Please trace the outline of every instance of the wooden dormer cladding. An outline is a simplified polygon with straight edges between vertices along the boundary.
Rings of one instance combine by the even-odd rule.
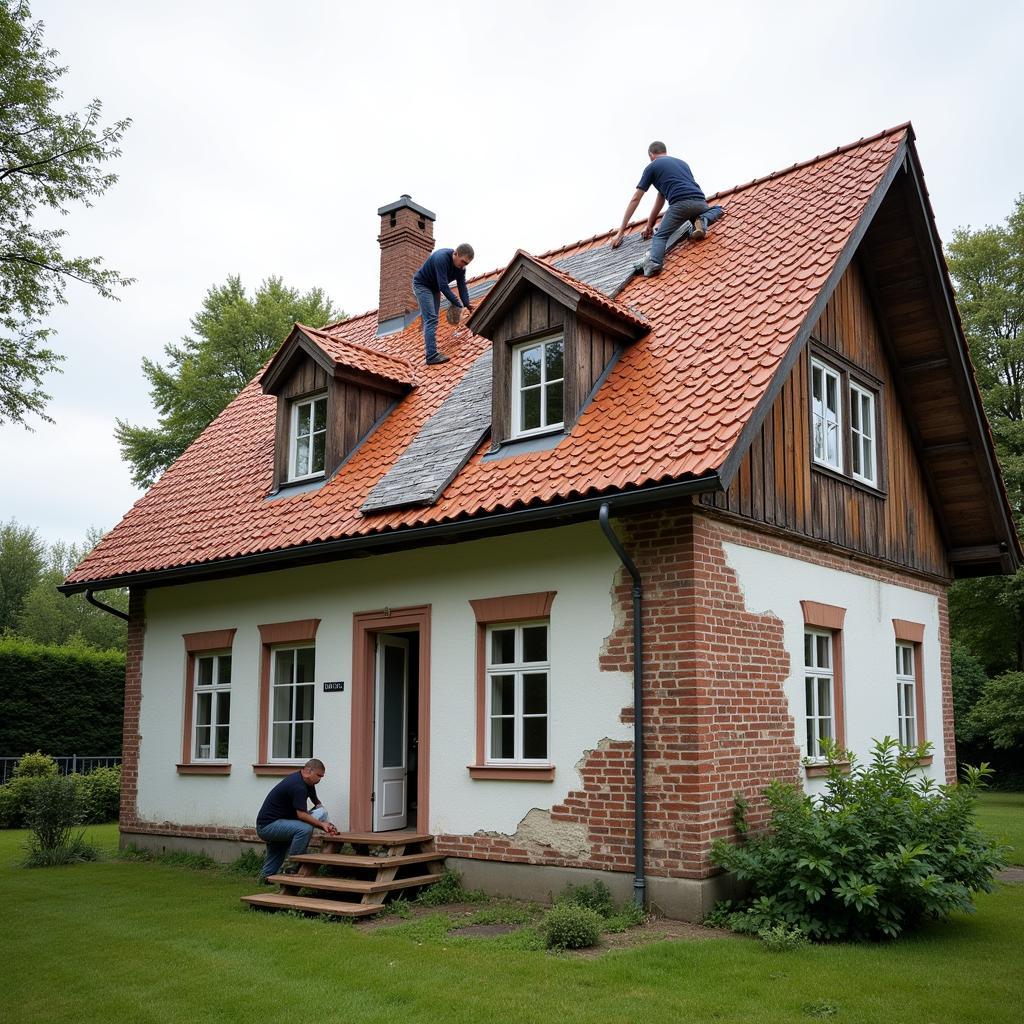
[[[360,444],[378,422],[413,385],[412,367],[404,361],[351,343],[344,343],[323,332],[297,324],[268,366],[262,378],[263,392],[277,396],[277,411],[275,433],[274,491],[289,484],[289,460],[292,422],[291,411],[295,402],[315,395],[327,394],[327,427],[323,478],[328,478]]]
[[[591,393],[620,349],[647,333],[650,327],[643,318],[591,288],[520,250],[470,319],[470,329],[493,342],[492,397],[492,440],[496,446],[509,439],[512,433],[512,349],[519,343],[561,334],[564,344],[563,432],[569,432]]]

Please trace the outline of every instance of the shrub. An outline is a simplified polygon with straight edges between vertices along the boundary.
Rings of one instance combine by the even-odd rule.
[[[28,803],[27,820],[31,833],[27,846],[27,857],[23,863],[29,867],[51,866],[98,859],[98,850],[85,839],[84,829],[79,828],[83,820],[83,811],[78,789],[73,779],[54,775],[37,777],[31,789]]]
[[[39,779],[36,775],[13,778],[4,785],[0,786],[0,828],[21,828],[26,826],[26,818],[30,794]]]
[[[232,862],[226,866],[225,871],[249,877],[258,877],[261,872],[264,860],[264,853],[250,848],[245,850]]]
[[[38,750],[33,753],[26,753],[20,758],[12,773],[12,778],[33,778],[57,776],[58,768],[56,761],[51,757]]]
[[[82,799],[85,819],[89,823],[103,823],[117,821],[119,813],[121,782],[121,767],[96,768],[90,773],[74,777]]]
[[[465,890],[459,873],[446,868],[441,877],[437,882],[423,890],[416,899],[417,903],[427,906],[438,906],[452,903],[465,902],[479,902],[486,897],[478,891]]]
[[[767,948],[774,952],[788,952],[808,946],[808,940],[803,931],[797,928],[780,924],[775,926],[763,929],[758,932],[758,936]]]
[[[561,902],[556,904],[546,912],[540,923],[540,930],[544,938],[546,947],[554,949],[578,949],[592,946],[597,942],[602,930],[603,918],[595,911],[588,907],[568,902]]]
[[[555,900],[555,904],[566,904],[590,909],[596,913],[602,918],[609,918],[615,914],[616,908],[610,891],[606,885],[598,879],[591,883],[577,886],[569,885],[563,891]]]
[[[764,791],[772,812],[771,831],[737,846],[716,842],[711,858],[749,884],[749,897],[727,919],[733,929],[757,933],[780,925],[798,929],[814,940],[859,940],[894,937],[928,919],[945,919],[952,911],[973,911],[972,893],[992,890],[993,872],[1003,865],[1002,852],[975,824],[973,810],[976,794],[990,773],[987,767],[965,769],[965,781],[957,787],[938,787],[933,780],[913,776],[913,756],[924,751],[905,752],[889,737],[876,743],[870,765],[865,768],[853,761],[848,776],[830,763],[825,792],[818,798],[807,797],[797,785],[775,781]]]

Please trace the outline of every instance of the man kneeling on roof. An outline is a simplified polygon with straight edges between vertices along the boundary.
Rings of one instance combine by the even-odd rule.
[[[437,351],[436,336],[441,294],[450,302],[452,310],[459,311],[452,322],[457,323],[463,307],[472,313],[466,281],[465,269],[474,258],[474,249],[467,243],[462,243],[455,249],[446,248],[437,250],[428,257],[413,277],[413,291],[419,304],[423,325],[423,333],[426,363],[432,365],[448,362],[448,357]],[[450,289],[451,281],[456,282],[461,300],[457,299]]]
[[[695,181],[688,164],[681,159],[667,155],[667,148],[663,142],[655,141],[650,144],[648,151],[649,163],[644,169],[635,192],[626,209],[621,226],[610,242],[613,249],[620,245],[631,218],[649,187],[654,184],[659,193],[643,230],[643,239],[654,238],[644,270],[645,276],[654,276],[662,270],[667,244],[673,233],[687,221],[693,220],[692,239],[701,240],[706,236],[708,222],[705,216],[710,208],[702,190]],[[667,198],[670,205],[656,233],[653,228]]]
[[[280,870],[285,858],[300,855],[306,851],[314,828],[322,830],[331,835],[337,835],[338,831],[328,819],[328,813],[318,798],[315,787],[325,775],[325,766],[321,760],[312,758],[301,769],[288,775],[273,787],[265,799],[257,816],[256,833],[266,844],[266,854],[260,877],[270,885],[269,878]],[[306,809],[310,802],[313,806],[311,812]]]

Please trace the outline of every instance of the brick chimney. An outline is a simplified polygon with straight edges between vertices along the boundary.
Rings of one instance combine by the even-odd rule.
[[[418,307],[412,292],[411,279],[434,248],[433,225],[437,215],[412,201],[409,195],[403,194],[399,200],[378,208],[382,226],[378,238],[380,246],[380,290],[378,322],[382,329],[386,322]]]

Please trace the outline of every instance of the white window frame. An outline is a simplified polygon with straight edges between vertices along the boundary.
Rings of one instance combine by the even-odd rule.
[[[502,622],[487,626],[485,640],[485,689],[486,695],[485,718],[485,763],[491,765],[551,765],[551,646],[550,619],[517,622]],[[491,756],[493,745],[493,724],[495,720],[492,708],[493,676],[514,675],[514,706],[512,716],[501,716],[514,718],[514,752],[512,758],[498,758]],[[546,675],[545,714],[523,714],[523,676],[542,673]],[[523,723],[526,718],[542,718],[546,719],[545,738],[545,756],[541,758],[527,758],[523,756]],[[547,662],[527,662],[523,660],[523,628],[546,627]],[[493,632],[515,630],[514,661],[510,663],[493,663]]]
[[[310,431],[308,435],[309,440],[310,465],[312,467],[315,435],[323,434],[325,441],[324,451],[326,460],[327,406],[327,392],[322,392],[296,401],[291,404],[289,435],[289,481],[317,478],[325,474],[326,462],[324,466],[301,475],[297,473],[299,435],[298,430],[300,410],[305,407],[310,407]],[[315,405],[320,402],[324,402],[324,427],[322,431],[315,430]]]
[[[541,338],[537,338],[514,345],[511,350],[512,366],[511,423],[511,436],[516,437],[527,437],[551,432],[564,426],[565,379],[564,374],[566,353],[564,335],[558,334]],[[541,403],[541,425],[535,428],[523,429],[521,412],[522,394],[520,353],[525,350],[538,347],[542,349],[540,364],[541,368],[541,379],[539,385],[530,385],[529,389],[539,388]],[[544,350],[549,344],[560,343],[562,347],[563,373],[562,378],[547,379],[547,368]],[[560,382],[563,386],[563,400],[562,409],[558,410],[559,417],[557,421],[548,421],[547,397],[548,385]]]
[[[191,761],[199,763],[225,763],[229,762],[231,681],[231,650],[196,653],[193,662],[192,696]],[[210,696],[210,722],[206,725],[200,725],[200,698]],[[228,720],[222,724],[218,722],[220,703],[225,695],[228,703]],[[203,662],[211,663],[211,683],[200,684]],[[222,756],[217,756],[218,736],[222,731],[225,735],[225,745],[229,751]],[[223,658],[229,659],[228,681],[224,684],[220,679]],[[200,729],[209,730],[208,743],[200,744]],[[205,755],[201,753],[204,745],[208,749]]]
[[[825,761],[825,756],[820,745],[821,731],[820,722],[828,722],[828,737],[832,742],[836,742],[837,732],[836,714],[835,649],[834,634],[828,630],[804,628],[804,688],[805,710],[805,739],[807,746],[807,757],[812,761]],[[820,704],[820,684],[823,680],[828,682],[829,708],[828,714],[822,714]],[[821,637],[827,640],[827,665],[818,665],[818,642]],[[807,638],[812,638],[811,649],[812,657],[807,656]],[[808,683],[812,684],[808,694]]]
[[[877,486],[878,478],[878,448],[877,439],[876,398],[874,392],[852,380],[849,385],[851,410],[850,421],[851,445],[851,475],[855,480],[873,486]],[[871,473],[865,473],[857,470],[858,456],[862,470],[866,462],[865,453],[870,453]]]
[[[841,373],[818,359],[811,358],[812,453],[815,462],[841,473],[843,472],[843,382]],[[830,461],[828,457],[828,432],[830,428],[835,430],[836,444],[836,461]],[[832,410],[827,405],[828,381],[831,377],[835,383],[836,408]],[[816,374],[820,374],[821,386],[821,403],[815,395],[815,382]],[[819,422],[821,426],[822,446],[819,450],[818,433]],[[834,413],[834,425],[829,421],[828,412]],[[816,407],[820,404],[822,412],[818,412]]]
[[[268,716],[269,730],[268,743],[271,762],[295,763],[299,761],[304,762],[314,755],[315,743],[316,667],[315,652],[316,648],[314,643],[282,644],[271,649],[271,655]],[[280,755],[275,752],[275,727],[284,724],[290,725],[288,751],[295,750],[295,726],[308,723],[311,727],[309,751],[304,754],[296,754]],[[313,717],[299,720],[295,716],[295,691],[298,686],[310,686],[312,690],[313,704],[311,711]],[[297,654],[301,650],[312,650],[314,654],[313,678],[307,682],[297,683],[295,679],[298,660]],[[288,719],[279,719],[275,717],[276,696],[278,689],[289,687],[292,691],[290,702],[292,717]],[[292,678],[288,684],[279,684],[277,667],[279,655],[292,652]]]
[[[912,748],[918,745],[917,703],[916,653],[914,644],[904,641],[896,641],[895,647],[896,663],[897,709],[898,734],[900,746]]]

